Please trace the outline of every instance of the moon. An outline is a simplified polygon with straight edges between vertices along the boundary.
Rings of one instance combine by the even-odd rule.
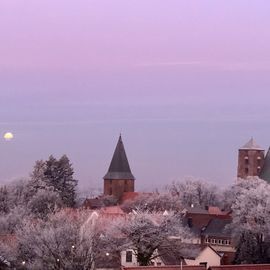
[[[6,141],[11,141],[14,137],[14,135],[10,132],[6,132],[3,137]]]

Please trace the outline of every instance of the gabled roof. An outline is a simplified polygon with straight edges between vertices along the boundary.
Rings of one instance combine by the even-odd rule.
[[[189,214],[203,214],[208,215],[209,213],[207,212],[209,211],[204,208],[200,207],[187,207],[182,211]]]
[[[186,244],[181,241],[181,239],[170,239],[169,242],[164,245],[160,246],[158,249],[158,253],[162,261],[165,265],[180,265],[182,260],[182,264],[186,264],[184,260],[187,259],[193,259],[197,257],[203,249],[201,245],[197,244]]]
[[[220,219],[214,218],[215,219],[211,219],[209,223],[206,227],[204,231],[203,229],[202,235],[214,236],[227,237],[231,237],[231,233],[229,229],[228,229],[225,227],[231,223],[231,220],[224,219]]]
[[[230,211],[224,211],[219,209],[221,208],[214,206],[209,206],[208,208],[208,212],[210,215],[221,216],[225,216],[229,217]]]
[[[240,150],[265,150],[261,148],[252,137],[245,145],[240,148]]]
[[[102,199],[98,198],[92,198],[90,199],[85,199],[84,204],[83,202],[83,207],[93,209],[98,209],[104,206],[103,205]]]
[[[125,180],[135,180],[135,178],[131,172],[129,164],[124,147],[124,146],[121,135],[120,134],[119,139],[116,148],[114,152],[113,157],[110,164],[109,169],[107,173],[104,177],[105,181],[107,179],[112,180],[116,179],[116,180],[120,179]]]
[[[102,214],[119,215],[125,215],[125,214],[121,208],[120,206],[107,206],[109,207],[105,207],[101,209],[100,208],[100,213]]]
[[[267,153],[265,158],[264,163],[262,170],[260,174],[260,178],[270,183],[270,147]]]

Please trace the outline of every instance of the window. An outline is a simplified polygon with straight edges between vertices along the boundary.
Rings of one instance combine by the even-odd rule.
[[[126,251],[126,262],[132,262],[132,251]]]
[[[249,164],[249,160],[247,155],[245,158],[245,164],[248,165]]]
[[[207,237],[205,240],[205,243],[210,243],[210,241]]]
[[[218,244],[222,244],[222,240],[219,239],[218,242]]]
[[[257,157],[257,165],[260,166],[261,164],[261,157]]]
[[[257,173],[259,174],[261,170],[261,167],[259,165],[257,168]]]
[[[245,168],[245,173],[248,174],[249,173],[249,169],[247,168]]]
[[[128,182],[129,181],[125,180],[124,185],[124,192],[127,192],[128,190]]]
[[[222,240],[222,244],[225,245],[226,244],[226,240]]]
[[[206,269],[207,265],[207,262],[200,262],[200,266],[204,266]]]
[[[211,243],[214,244],[216,244],[216,239],[211,239]]]

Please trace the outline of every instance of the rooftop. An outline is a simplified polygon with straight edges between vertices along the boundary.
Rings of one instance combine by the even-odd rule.
[[[115,180],[121,179],[122,180],[135,180],[135,178],[131,172],[129,164],[124,147],[124,146],[121,135],[120,134],[119,139],[116,148],[114,152],[113,157],[110,164],[109,169],[107,173],[104,177],[104,179]]]
[[[261,149],[263,148],[257,144],[253,137],[252,137],[245,145],[240,148],[240,150],[263,150],[265,149]]]
[[[231,237],[231,231],[225,227],[231,223],[231,220],[218,219],[214,218],[215,219],[211,219],[209,223],[206,227],[204,231],[201,233],[204,235],[213,236],[230,237]]]

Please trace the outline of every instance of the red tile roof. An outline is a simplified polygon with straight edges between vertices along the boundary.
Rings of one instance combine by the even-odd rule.
[[[121,269],[126,270],[182,270],[204,270],[207,269],[203,266],[190,266],[184,265],[183,264],[182,269],[180,265],[175,265],[177,266],[147,266],[129,267],[124,267]]]
[[[213,206],[209,206],[208,209],[208,213],[211,215],[228,215],[228,212],[226,211],[221,211],[219,207]]]
[[[127,201],[132,201],[136,199],[137,199],[137,197],[145,195],[145,196],[149,196],[153,194],[153,193],[137,192],[124,192],[121,198],[121,203],[123,203]]]
[[[270,264],[244,264],[240,265],[228,265],[218,266],[210,267],[209,270],[270,270]]]
[[[114,215],[125,215],[125,214],[122,209],[118,206],[112,206],[108,207],[105,207],[100,209],[100,214],[101,214],[104,215],[102,214],[109,215],[107,214]]]

